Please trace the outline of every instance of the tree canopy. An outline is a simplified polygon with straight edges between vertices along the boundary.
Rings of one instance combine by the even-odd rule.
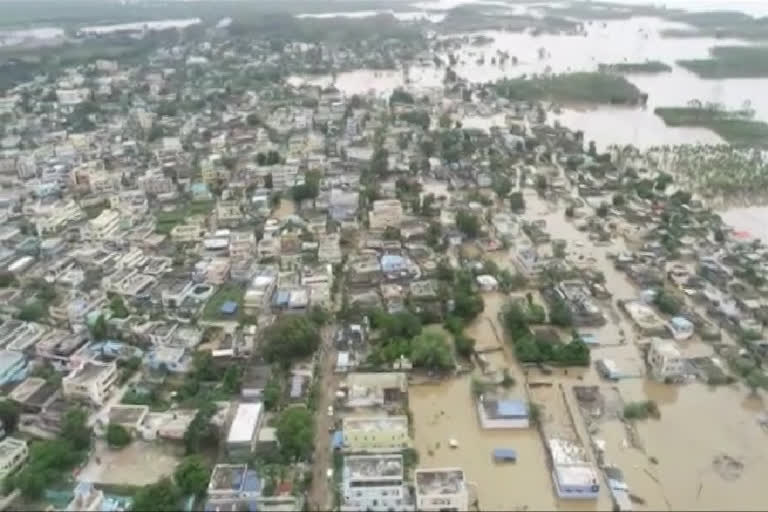
[[[117,448],[121,448],[127,446],[131,441],[131,435],[126,428],[119,424],[110,423],[107,429],[106,440],[110,447]]]
[[[133,497],[132,511],[141,511],[174,512],[180,509],[179,502],[182,497],[178,487],[172,482],[170,478],[165,478],[155,483],[147,485],[139,489]]]
[[[444,337],[440,334],[435,332],[426,331],[412,339],[412,352],[411,359],[414,366],[421,367],[433,370],[443,370],[451,368],[455,365],[452,358],[450,348]]]
[[[211,470],[204,457],[197,455],[191,455],[184,458],[177,467],[174,473],[174,478],[176,483],[182,492],[186,495],[202,496],[206,492],[210,476]]]
[[[320,343],[320,335],[316,326],[306,317],[294,315],[283,315],[276,322],[265,330],[264,337],[265,344],[264,349],[264,357],[270,361],[287,363],[294,360],[309,356],[317,349]]]
[[[312,450],[314,433],[314,424],[312,416],[308,409],[301,407],[293,407],[285,410],[280,415],[277,426],[276,435],[280,446],[280,450],[287,459],[294,461],[307,459]]]

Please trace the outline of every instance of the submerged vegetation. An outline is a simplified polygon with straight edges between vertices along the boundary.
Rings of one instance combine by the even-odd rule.
[[[595,72],[575,72],[543,77],[507,79],[496,82],[493,86],[499,95],[510,100],[524,101],[545,100],[562,102],[604,104],[615,104],[634,105],[644,102],[645,96],[636,86],[620,75]]]
[[[768,46],[716,46],[710,49],[710,58],[700,59],[679,60],[678,64],[703,78],[711,79],[768,77]]]
[[[748,113],[742,112],[727,111],[715,108],[704,108],[700,106],[689,106],[685,107],[657,107],[654,112],[663,119],[667,126],[684,126],[708,128],[716,133],[730,144],[741,147],[768,147],[768,123],[750,119]]]

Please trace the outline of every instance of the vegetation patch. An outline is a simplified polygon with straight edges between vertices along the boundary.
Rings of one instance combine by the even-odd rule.
[[[203,319],[208,320],[237,319],[242,315],[242,304],[245,291],[239,284],[233,283],[226,283],[220,287],[218,291],[208,300],[203,311]],[[221,312],[221,307],[229,302],[233,302],[237,304],[237,310],[231,315],[226,314]]]
[[[543,77],[506,79],[496,82],[493,86],[499,95],[510,100],[521,101],[532,101],[547,100],[569,103],[615,104],[634,105],[643,102],[644,95],[637,87],[622,76],[608,73],[592,72],[575,72]]]
[[[652,400],[646,401],[632,402],[625,405],[623,413],[625,419],[634,420],[642,420],[650,418],[660,419],[661,413],[659,408],[656,402]]]
[[[752,78],[768,76],[768,46],[716,46],[710,49],[711,58],[682,60],[676,61],[679,65],[693,72],[702,78],[712,79],[733,78]],[[768,28],[765,34],[768,35]]]
[[[599,70],[603,72],[624,73],[655,73],[670,72],[673,68],[667,64],[660,61],[647,61],[645,62],[630,62],[624,63],[602,64],[599,65]]]
[[[742,147],[768,147],[768,123],[749,119],[741,112],[724,111],[724,110],[693,107],[660,107],[655,109],[655,114],[662,118],[667,126],[681,126],[700,127],[710,129],[732,145]]]

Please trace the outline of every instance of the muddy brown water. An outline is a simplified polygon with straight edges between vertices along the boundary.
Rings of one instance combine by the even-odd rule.
[[[632,447],[623,423],[618,419],[602,422],[591,436],[605,442],[605,460],[621,468],[631,492],[646,503],[633,505],[637,510],[692,509],[765,509],[768,504],[763,482],[768,470],[768,435],[758,425],[757,416],[766,406],[740,384],[712,389],[698,382],[670,386],[644,378],[620,380],[617,387],[623,401],[655,400],[660,406],[662,418],[636,423],[642,449]],[[421,467],[462,466],[477,495],[481,509],[589,509],[611,510],[611,500],[604,481],[600,500],[586,503],[557,500],[553,491],[544,445],[536,430],[482,431],[471,394],[471,374],[436,384],[410,387],[410,402],[415,430],[415,445],[421,455]],[[591,257],[595,267],[604,272],[613,300],[600,303],[608,320],[606,326],[589,330],[608,346],[592,348],[593,361],[602,357],[642,361],[637,344],[647,341],[635,333],[624,314],[607,314],[617,298],[635,298],[640,291],[611,265],[606,253],[623,249],[623,243],[618,239],[608,247],[597,247],[556,208],[533,193],[526,193],[526,220],[545,219],[552,238],[566,239],[569,258]],[[497,335],[504,337],[496,316],[508,299],[501,293],[485,294],[485,310],[466,330],[485,350],[500,349],[484,354],[494,368],[508,367],[517,384],[510,394],[524,399],[526,380],[551,382],[554,386],[563,385],[574,415],[576,429],[585,448],[591,445],[584,417],[574,405],[573,385],[608,385],[593,368],[565,372],[558,368],[546,374],[530,369],[525,376],[505,342],[498,342]],[[511,465],[496,465],[491,458],[492,449],[506,446],[518,450],[518,463]],[[685,343],[685,353],[712,354],[711,347],[695,339]],[[513,267],[514,248],[491,255],[499,265]],[[460,445],[456,450],[447,447],[449,439],[456,439]]]

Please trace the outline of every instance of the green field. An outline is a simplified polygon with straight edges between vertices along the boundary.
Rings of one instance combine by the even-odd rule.
[[[202,318],[209,321],[226,320],[237,320],[242,317],[243,313],[242,309],[245,290],[241,285],[233,283],[226,283],[220,287],[212,297],[208,300],[203,311]],[[225,315],[220,312],[220,307],[228,301],[232,301],[238,303],[238,310],[232,315]]]
[[[723,78],[745,78],[768,77],[768,46],[717,46],[710,49],[711,58],[701,59],[681,60],[676,62],[681,66],[695,73],[702,78],[718,79]]]
[[[595,72],[576,72],[545,77],[531,78],[506,79],[496,82],[493,86],[499,95],[510,100],[525,101],[547,100],[568,103],[615,104],[632,105],[641,103],[642,93],[638,88],[623,77],[619,75]]]
[[[655,114],[662,118],[667,126],[677,126],[700,127],[710,129],[732,145],[742,147],[768,147],[768,123],[741,118],[737,116],[732,112],[728,112],[692,107],[661,107],[654,110]]]
[[[169,234],[175,225],[183,224],[190,216],[199,215],[208,215],[213,209],[215,205],[215,201],[193,201],[183,205],[176,209],[171,211],[160,211],[155,214],[156,225],[155,226],[155,232],[163,234]]]

